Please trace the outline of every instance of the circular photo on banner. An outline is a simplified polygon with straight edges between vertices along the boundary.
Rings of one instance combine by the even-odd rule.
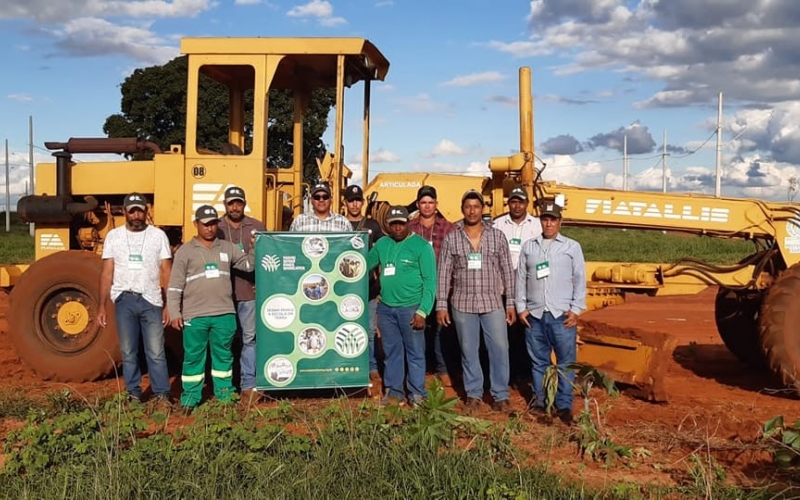
[[[302,292],[306,298],[314,302],[324,300],[327,296],[330,288],[330,284],[324,276],[320,274],[310,274],[302,282]]]
[[[270,359],[265,366],[265,376],[273,385],[280,386],[288,385],[295,378],[295,368],[293,363],[288,359],[284,357],[275,357]]]
[[[368,345],[368,340],[367,335],[363,328],[359,325],[354,323],[346,323],[339,328],[335,334],[334,339],[334,345],[337,352],[344,357],[353,358],[358,356],[364,352]]]
[[[344,252],[337,260],[336,266],[342,277],[347,281],[355,281],[361,278],[365,274],[366,268],[366,263],[363,256],[361,254],[354,252]]]
[[[302,246],[304,253],[307,257],[317,259],[322,257],[328,253],[328,243],[326,238],[319,236],[311,236],[304,239]]]
[[[346,295],[341,300],[339,307],[339,312],[341,316],[348,320],[356,320],[362,316],[364,309],[364,304],[361,298],[356,295]]]
[[[302,353],[308,356],[316,356],[325,351],[327,342],[325,332],[320,327],[312,326],[303,330],[297,337],[298,347]]]
[[[296,317],[297,311],[295,306],[289,298],[284,296],[275,296],[264,302],[261,311],[261,317],[264,324],[275,330],[281,330],[290,326],[294,321]]]

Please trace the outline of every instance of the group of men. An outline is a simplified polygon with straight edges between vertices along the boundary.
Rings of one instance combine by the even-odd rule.
[[[484,382],[479,352],[482,336],[488,357],[489,386],[494,411],[509,412],[509,381],[525,377],[526,368],[509,371],[530,361],[533,384],[532,412],[543,412],[545,403],[544,374],[554,350],[558,362],[559,382],[555,405],[559,418],[570,423],[572,419],[572,372],[565,368],[575,360],[577,315],[585,308],[585,270],[580,244],[560,234],[561,208],[551,203],[540,208],[540,218],[530,216],[528,194],[523,188],[513,188],[508,197],[508,213],[494,221],[484,220],[484,196],[472,189],[463,194],[461,201],[462,220],[452,224],[439,213],[436,188],[421,186],[416,198],[417,218],[410,219],[406,206],[391,206],[385,218],[388,236],[384,238],[380,224],[363,214],[364,196],[360,186],[348,186],[344,192],[345,215],[331,211],[331,189],[322,182],[309,190],[312,210],[295,217],[290,232],[369,231],[369,381],[383,385],[383,405],[405,400],[416,406],[425,400],[426,331],[433,347],[433,370],[445,386],[452,385],[451,377],[460,371],[466,395],[465,408],[470,413],[482,407]],[[261,222],[245,215],[246,199],[243,189],[233,186],[225,191],[226,213],[222,218],[210,204],[197,208],[194,223],[197,235],[177,249],[173,260],[166,233],[148,223],[147,199],[137,192],[124,197],[125,226],[110,230],[104,243],[99,325],[106,326],[106,300],[114,301],[126,389],[131,398],[142,399],[138,351],[142,341],[155,400],[170,403],[170,387],[164,349],[164,328],[167,324],[183,332],[184,358],[181,376],[181,404],[188,412],[200,403],[205,376],[206,353],[210,345],[214,396],[223,401],[234,399],[232,346],[237,330],[241,332],[241,398],[250,404],[260,396],[255,387],[255,332],[254,233],[265,229]],[[379,372],[376,339],[378,329],[385,357],[383,376]],[[460,352],[459,371],[453,362]]]

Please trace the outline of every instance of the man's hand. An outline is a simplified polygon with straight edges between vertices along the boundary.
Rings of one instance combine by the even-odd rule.
[[[437,319],[437,323],[440,325],[445,327],[450,325],[451,321],[449,313],[447,310],[436,311]]]
[[[506,321],[508,325],[511,325],[515,323],[517,318],[517,315],[514,307],[509,307],[506,311]]]
[[[571,328],[577,326],[578,315],[571,311],[567,311],[565,314],[566,318],[564,322],[564,326],[568,328]]]
[[[165,307],[163,307],[162,312],[162,326],[166,326],[170,323],[168,309]]]
[[[530,327],[530,323],[529,322],[528,317],[531,313],[527,310],[522,310],[517,316],[518,320],[526,327]]]
[[[410,323],[412,327],[412,329],[417,330],[424,330],[426,321],[424,317],[418,314],[415,314],[412,318],[411,322]]]
[[[105,306],[101,306],[99,309],[96,319],[100,327],[106,327],[107,325],[107,315],[106,311]]]
[[[170,322],[170,325],[173,329],[178,330],[182,330],[183,328],[183,321],[182,317],[178,317]]]

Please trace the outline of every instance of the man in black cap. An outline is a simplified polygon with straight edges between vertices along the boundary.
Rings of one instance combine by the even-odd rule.
[[[122,367],[126,388],[130,398],[137,400],[142,399],[141,378],[138,355],[141,338],[147,363],[151,389],[157,401],[167,404],[170,400],[170,388],[164,343],[164,327],[168,320],[167,310],[163,306],[162,284],[166,284],[169,279],[172,255],[166,234],[160,229],[147,223],[147,200],[141,193],[131,193],[124,198],[123,205],[126,223],[122,226],[109,231],[104,241],[102,257],[103,261],[100,284],[100,300],[97,321],[102,328],[107,325],[106,303],[110,298],[115,304],[115,318],[123,363]]]
[[[509,192],[507,204],[508,208],[508,213],[497,218],[493,226],[504,233],[508,241],[514,272],[516,273],[519,256],[522,246],[525,242],[542,234],[542,228],[539,218],[535,217],[528,212],[529,202],[527,190],[520,186],[514,188]],[[520,321],[508,326],[510,357],[510,384],[521,388],[523,380],[530,376],[530,359],[526,353],[524,327]]]
[[[380,404],[384,405],[400,403],[405,397],[404,378],[408,389],[410,404],[415,405],[422,403],[427,395],[424,385],[425,379],[425,340],[424,333],[425,319],[434,304],[436,280],[435,257],[431,248],[422,238],[408,231],[408,212],[404,206],[392,206],[386,217],[386,223],[389,228],[389,236],[378,241],[368,255],[368,270],[380,265],[381,300],[378,306],[378,322],[386,355],[384,378],[386,393]]]
[[[242,345],[240,357],[241,399],[243,403],[249,404],[258,400],[260,396],[256,390],[256,368],[255,355],[256,328],[255,313],[256,309],[255,298],[255,272],[251,271],[241,271],[233,268],[234,292],[234,299]],[[231,186],[226,189],[224,197],[226,212],[225,216],[218,223],[217,238],[233,243],[245,252],[250,252],[252,245],[252,235],[257,231],[266,231],[265,225],[256,219],[245,215],[246,200],[244,190],[237,186]]]
[[[290,227],[290,231],[307,232],[347,232],[352,231],[352,227],[349,221],[345,217],[330,210],[331,206],[331,191],[330,186],[326,183],[318,183],[311,190],[309,195],[311,199],[312,207],[312,212],[300,214],[295,218]]]
[[[183,332],[184,359],[181,378],[182,384],[181,404],[186,411],[190,411],[200,403],[205,376],[206,354],[210,344],[211,356],[211,371],[215,396],[222,401],[230,401],[234,395],[232,380],[233,355],[231,349],[237,326],[232,293],[231,271],[235,268],[246,272],[254,270],[253,234],[248,236],[251,240],[250,252],[246,253],[232,242],[217,238],[219,219],[216,209],[209,205],[203,205],[196,210],[194,224],[198,235],[183,244],[176,252],[168,289],[167,300],[172,327]]]
[[[369,249],[373,247],[376,241],[383,236],[381,228],[377,221],[362,214],[364,202],[363,190],[357,185],[350,185],[345,190],[344,195],[346,210],[345,216],[351,224],[354,231],[369,231]],[[369,337],[369,369],[370,382],[373,386],[381,384],[376,353],[377,315],[377,299],[380,293],[380,285],[376,273],[372,272],[369,276],[369,293],[368,297],[369,325],[370,330]]]
[[[445,218],[438,210],[437,191],[433,186],[424,185],[417,191],[417,202],[418,216],[409,222],[409,230],[419,235],[431,245],[434,251],[438,263],[443,240],[446,236],[455,229],[454,225]],[[452,387],[449,365],[453,369],[458,363],[458,345],[452,335],[444,340],[446,349],[442,347],[442,335],[443,327],[437,323],[435,314],[431,310],[427,318],[426,331],[426,336],[433,349],[434,372],[444,387]]]

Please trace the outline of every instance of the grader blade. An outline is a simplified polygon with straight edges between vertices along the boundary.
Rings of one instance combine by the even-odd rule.
[[[579,328],[579,335],[577,357],[579,363],[590,365],[607,374],[617,382],[637,387],[636,396],[653,402],[666,402],[668,399],[664,381],[668,364],[676,345],[676,339],[664,333],[652,332],[643,332],[630,329],[623,329],[596,322],[585,322]]]

